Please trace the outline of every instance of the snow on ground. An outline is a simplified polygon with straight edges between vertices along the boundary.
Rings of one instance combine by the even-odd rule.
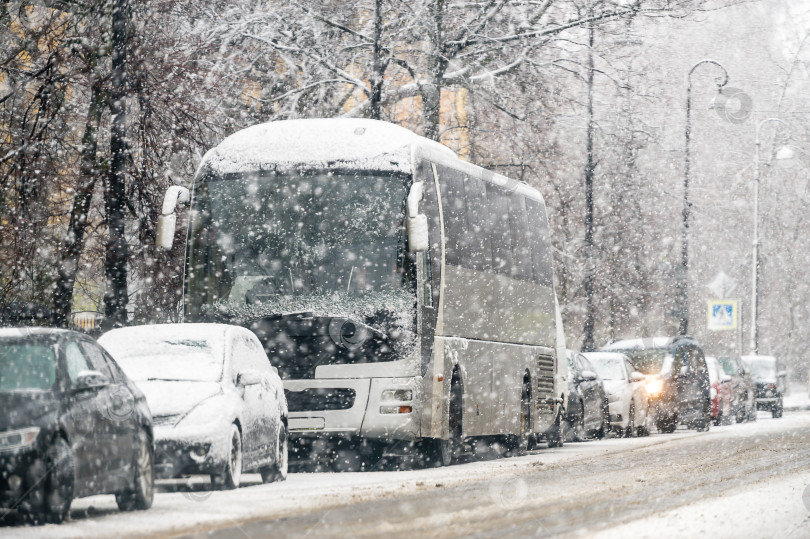
[[[348,506],[420,492],[434,492],[438,489],[471,486],[496,491],[512,479],[555,465],[573,465],[583,459],[591,459],[659,446],[664,452],[671,442],[704,436],[706,442],[750,438],[782,431],[810,431],[810,412],[787,413],[782,419],[771,419],[769,413],[760,412],[757,422],[714,427],[706,434],[681,429],[670,435],[655,434],[645,438],[619,439],[615,438],[567,445],[557,449],[542,449],[522,457],[468,463],[439,469],[350,473],[291,474],[285,483],[261,485],[257,475],[244,476],[246,486],[235,491],[217,491],[196,490],[179,492],[167,482],[156,496],[153,508],[146,512],[120,513],[112,496],[97,496],[74,501],[70,521],[60,526],[33,527],[0,525],[0,535],[9,538],[43,537],[64,538],[169,536],[237,525],[260,520],[270,520],[306,514],[318,510]],[[628,536],[663,529],[686,535],[702,530],[710,530],[719,537],[737,535],[723,530],[745,531],[745,521],[758,524],[757,533],[765,530],[766,520],[774,524],[779,535],[784,535],[798,526],[802,536],[810,536],[810,512],[802,505],[802,491],[810,482],[810,475],[764,480],[743,492],[731,492],[722,497],[672,508],[670,512],[628,523],[617,522],[618,527],[605,532],[606,537]],[[759,517],[758,503],[770,512],[767,518]],[[679,519],[690,521],[679,525]]]
[[[784,396],[784,406],[785,410],[791,410],[795,411],[802,410],[810,410],[810,393],[807,386],[795,382],[790,384],[790,389],[787,395]]]
[[[598,539],[651,538],[659,539],[662,535],[661,530],[666,530],[666,536],[690,538],[711,535],[714,539],[748,537],[764,537],[801,538],[810,537],[810,471],[791,477],[781,477],[748,487],[742,492],[723,497],[710,499],[686,505],[660,515],[642,519],[595,534]]]

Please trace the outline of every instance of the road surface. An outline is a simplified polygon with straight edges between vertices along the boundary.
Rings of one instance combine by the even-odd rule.
[[[60,526],[33,527],[20,525],[12,512],[0,524],[0,536],[7,537],[250,537],[468,537],[669,537],[711,533],[714,537],[810,537],[810,467],[810,411],[794,411],[777,420],[762,412],[757,422],[714,427],[707,433],[679,430],[672,434],[629,439],[611,438],[534,451],[525,456],[467,463],[439,469],[350,473],[291,474],[286,483],[259,485],[258,477],[248,476],[249,484],[235,491],[215,492],[164,487],[148,512],[119,513],[111,496],[100,496],[73,501],[70,521]]]

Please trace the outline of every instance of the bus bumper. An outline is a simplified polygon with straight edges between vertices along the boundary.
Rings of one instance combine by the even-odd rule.
[[[289,407],[288,424],[290,438],[330,437],[360,438],[384,441],[413,440],[419,437],[419,413],[418,400],[419,384],[416,378],[374,378],[370,379],[337,379],[287,380],[284,385]]]

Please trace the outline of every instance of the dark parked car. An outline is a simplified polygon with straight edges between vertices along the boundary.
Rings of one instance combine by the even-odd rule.
[[[603,383],[588,359],[583,354],[568,350],[567,354],[569,391],[564,428],[564,434],[568,441],[582,441],[588,437],[603,438],[606,430],[609,426],[608,403]]]
[[[703,351],[696,341],[688,336],[619,340],[602,348],[602,351],[621,352],[629,356],[636,369],[647,376],[646,387],[653,416],[658,430],[666,433],[673,432],[679,423],[700,431],[709,430],[711,422],[711,407],[709,375]]]
[[[756,421],[756,416],[755,386],[750,373],[745,367],[740,357],[732,356],[725,356],[723,357],[718,357],[718,362],[725,373],[731,377],[732,381],[732,391],[733,395],[732,404],[733,412],[737,423],[745,421]]]
[[[772,418],[783,417],[783,397],[785,389],[786,372],[779,369],[776,359],[771,356],[743,356],[742,359],[745,365],[751,372],[755,385],[756,406],[758,410],[772,411]]]
[[[153,496],[153,452],[151,415],[143,395],[123,373],[109,355],[89,337],[73,331],[46,329],[1,329],[0,334],[0,496],[0,507],[15,509],[35,522],[61,522],[67,515],[73,498],[102,494],[114,494],[120,510],[148,509],[151,505]]]

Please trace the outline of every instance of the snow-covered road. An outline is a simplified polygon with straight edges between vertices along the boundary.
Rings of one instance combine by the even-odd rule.
[[[0,524],[2,537],[168,537],[191,534],[211,537],[364,536],[368,537],[459,536],[500,537],[592,536],[607,537],[648,536],[689,536],[706,531],[717,537],[810,536],[810,512],[801,499],[810,481],[810,412],[800,411],[776,420],[761,412],[757,422],[712,428],[708,433],[680,430],[673,434],[630,439],[608,439],[539,450],[522,457],[468,463],[440,469],[352,473],[292,474],[286,483],[262,485],[254,477],[252,485],[229,492],[160,492],[149,512],[119,513],[111,496],[101,496],[74,501],[70,522],[59,526],[31,527]]]

